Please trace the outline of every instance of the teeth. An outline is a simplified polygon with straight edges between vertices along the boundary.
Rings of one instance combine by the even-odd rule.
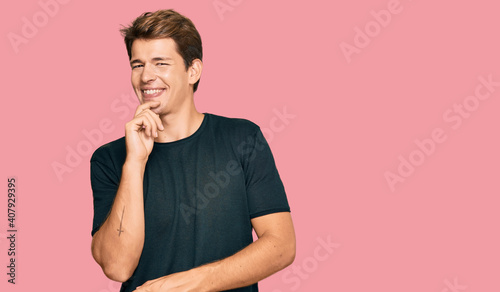
[[[149,94],[153,94],[158,93],[162,90],[160,89],[156,89],[152,90],[144,90],[144,93]]]

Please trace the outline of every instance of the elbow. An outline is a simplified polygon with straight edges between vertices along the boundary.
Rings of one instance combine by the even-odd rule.
[[[101,268],[106,277],[113,281],[122,282],[126,282],[133,274],[137,265],[122,262],[110,259],[99,261],[94,257]]]
[[[296,247],[294,242],[293,249],[290,254],[289,257],[289,261],[287,265],[287,266],[291,265],[294,261],[296,256]]]
[[[117,267],[118,265],[114,264],[116,265],[102,265],[101,267],[103,271],[107,278],[114,281],[121,282],[125,282],[132,276],[133,272],[133,270],[124,268],[122,267]]]
[[[290,265],[294,262],[296,255],[296,245],[294,240],[293,243],[291,243],[284,256],[283,261],[283,265],[284,263],[283,269]]]
[[[296,255],[296,247],[295,240],[292,241],[282,245],[283,247],[280,253],[278,264],[278,270],[281,270],[287,267],[293,263],[295,259]]]
[[[93,240],[91,248],[92,255],[94,259],[101,268],[106,277],[113,281],[122,282],[122,283],[126,281],[131,277],[135,270],[137,266],[138,260],[130,263],[125,263],[112,258],[107,258],[102,255],[102,251],[96,248]]]

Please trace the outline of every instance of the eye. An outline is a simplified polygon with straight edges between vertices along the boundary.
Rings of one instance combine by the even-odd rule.
[[[140,64],[136,65],[134,65],[133,64],[132,69],[140,68],[138,67],[143,67],[143,65],[138,65]]]
[[[157,63],[157,66],[163,66],[170,65],[168,63]]]

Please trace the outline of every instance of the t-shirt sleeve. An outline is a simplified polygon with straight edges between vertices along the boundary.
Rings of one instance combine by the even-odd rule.
[[[250,218],[253,218],[273,213],[282,212],[290,212],[290,208],[288,202],[283,184],[279,175],[271,150],[260,129],[259,128],[250,140],[245,144],[240,145],[240,152],[243,153],[243,168],[245,175],[245,179]]]
[[[99,229],[106,219],[111,209],[119,184],[119,176],[113,168],[111,163],[99,157],[99,153],[95,153],[90,162],[91,164],[90,171],[91,169],[91,184],[93,196],[93,208],[94,210],[93,223],[91,235],[93,236]]]

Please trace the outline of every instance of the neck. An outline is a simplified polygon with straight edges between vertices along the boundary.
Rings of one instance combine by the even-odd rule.
[[[184,108],[174,113],[170,113],[165,115],[160,116],[164,127],[164,131],[158,131],[158,136],[155,140],[155,142],[165,143],[172,142],[189,137],[191,135],[199,128],[204,118],[204,114],[197,111],[193,103],[190,107],[184,107]]]

